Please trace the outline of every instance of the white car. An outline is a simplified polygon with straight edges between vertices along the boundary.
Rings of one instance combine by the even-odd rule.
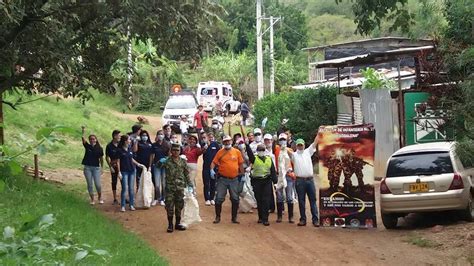
[[[203,106],[205,111],[212,112],[216,105],[218,96],[223,105],[224,116],[233,113],[238,113],[240,110],[240,102],[234,100],[233,95],[233,91],[232,87],[228,82],[214,81],[208,81],[206,82],[200,82],[197,89],[196,94],[198,98],[199,103]]]
[[[474,208],[473,204],[474,188],[474,168],[465,167],[454,152],[454,142],[437,142],[407,146],[397,151],[388,159],[386,176],[382,181],[380,187],[380,199],[382,222],[387,229],[396,228],[398,218],[410,213],[454,210],[458,211],[462,218],[468,221],[474,221]]]
[[[162,118],[163,124],[170,124],[175,132],[179,132],[179,128],[181,116],[186,116],[190,128],[192,128],[194,116],[198,110],[197,108],[198,104],[193,94],[179,94],[170,96],[164,107],[162,107],[163,111]]]

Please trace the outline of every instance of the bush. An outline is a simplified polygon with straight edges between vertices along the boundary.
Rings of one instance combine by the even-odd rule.
[[[276,132],[280,127],[281,122],[284,118],[288,119],[287,126],[293,133],[296,137],[300,137],[308,141],[312,141],[320,125],[335,125],[337,118],[337,110],[336,101],[337,89],[333,87],[324,87],[317,89],[308,89],[289,92],[285,92],[268,96],[257,102],[254,108],[254,113],[256,124],[260,124],[264,117],[268,117],[266,128],[266,132]]]

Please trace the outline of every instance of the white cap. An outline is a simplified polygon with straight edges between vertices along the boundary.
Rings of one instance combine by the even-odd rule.
[[[232,140],[232,138],[228,135],[227,135],[223,137],[223,141],[225,141]]]
[[[255,128],[253,132],[255,134],[260,133],[258,134],[262,134],[262,132],[260,128]]]
[[[265,134],[263,139],[266,140],[264,139],[268,139],[272,140],[273,138],[273,136],[272,135],[267,133],[268,134]]]
[[[278,138],[279,139],[283,139],[287,140],[287,134],[283,133],[281,133]]]

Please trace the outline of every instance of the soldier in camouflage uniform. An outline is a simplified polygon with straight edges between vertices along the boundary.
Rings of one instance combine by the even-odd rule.
[[[187,228],[180,224],[182,210],[184,206],[184,189],[191,187],[193,186],[189,178],[189,173],[186,160],[180,157],[180,143],[173,143],[171,149],[171,156],[163,162],[163,166],[166,175],[165,198],[165,204],[169,223],[167,231],[169,233],[173,232],[173,215],[176,215],[176,220],[175,229],[183,231]]]
[[[342,161],[338,158],[337,158],[335,153],[334,151],[328,159],[327,158],[326,164],[328,168],[328,179],[330,186],[331,190],[336,191],[338,190],[338,188],[340,180],[340,176],[342,172],[343,168]]]
[[[362,170],[365,164],[368,164],[364,160],[355,156],[355,150],[351,149],[350,153],[344,156],[343,160],[342,158],[343,171],[345,179],[344,180],[344,187],[346,191],[348,191],[352,185],[351,180],[352,175],[355,173],[358,180],[358,187],[360,190],[364,186],[363,175]]]

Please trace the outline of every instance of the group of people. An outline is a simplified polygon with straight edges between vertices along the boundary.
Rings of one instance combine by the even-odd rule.
[[[113,204],[118,204],[117,195],[117,182],[121,181],[120,211],[125,212],[127,202],[131,211],[135,210],[134,203],[135,192],[138,188],[142,171],[151,171],[155,191],[155,197],[151,205],[161,205],[166,207],[168,219],[168,232],[187,229],[181,225],[181,215],[184,204],[184,191],[188,190],[196,194],[196,184],[198,172],[198,158],[202,156],[202,175],[204,204],[215,208],[215,224],[220,223],[222,206],[229,191],[231,204],[231,222],[238,224],[239,201],[245,179],[249,177],[258,211],[258,223],[269,226],[269,212],[277,211],[277,223],[282,222],[285,201],[287,205],[288,222],[294,224],[293,207],[296,191],[300,214],[298,226],[305,226],[307,222],[305,211],[306,196],[309,200],[312,217],[311,221],[314,226],[319,226],[318,214],[316,204],[316,192],[313,176],[312,156],[317,150],[317,136],[307,148],[303,139],[292,140],[291,131],[282,131],[277,135],[265,134],[261,128],[257,128],[245,134],[241,125],[241,132],[232,135],[229,123],[229,132],[225,135],[222,121],[212,120],[211,127],[207,126],[207,114],[199,115],[196,135],[185,132],[180,143],[177,135],[173,133],[170,125],[165,125],[157,131],[153,142],[149,133],[138,124],[133,126],[131,133],[123,134],[118,130],[112,131],[112,139],[107,145],[105,151],[105,160],[110,170],[112,179]],[[104,152],[95,135],[90,135],[86,140],[84,127],[82,139],[85,150],[83,165],[91,204],[95,204],[93,183],[97,191],[99,204],[103,204],[100,181],[101,169],[104,165]]]

